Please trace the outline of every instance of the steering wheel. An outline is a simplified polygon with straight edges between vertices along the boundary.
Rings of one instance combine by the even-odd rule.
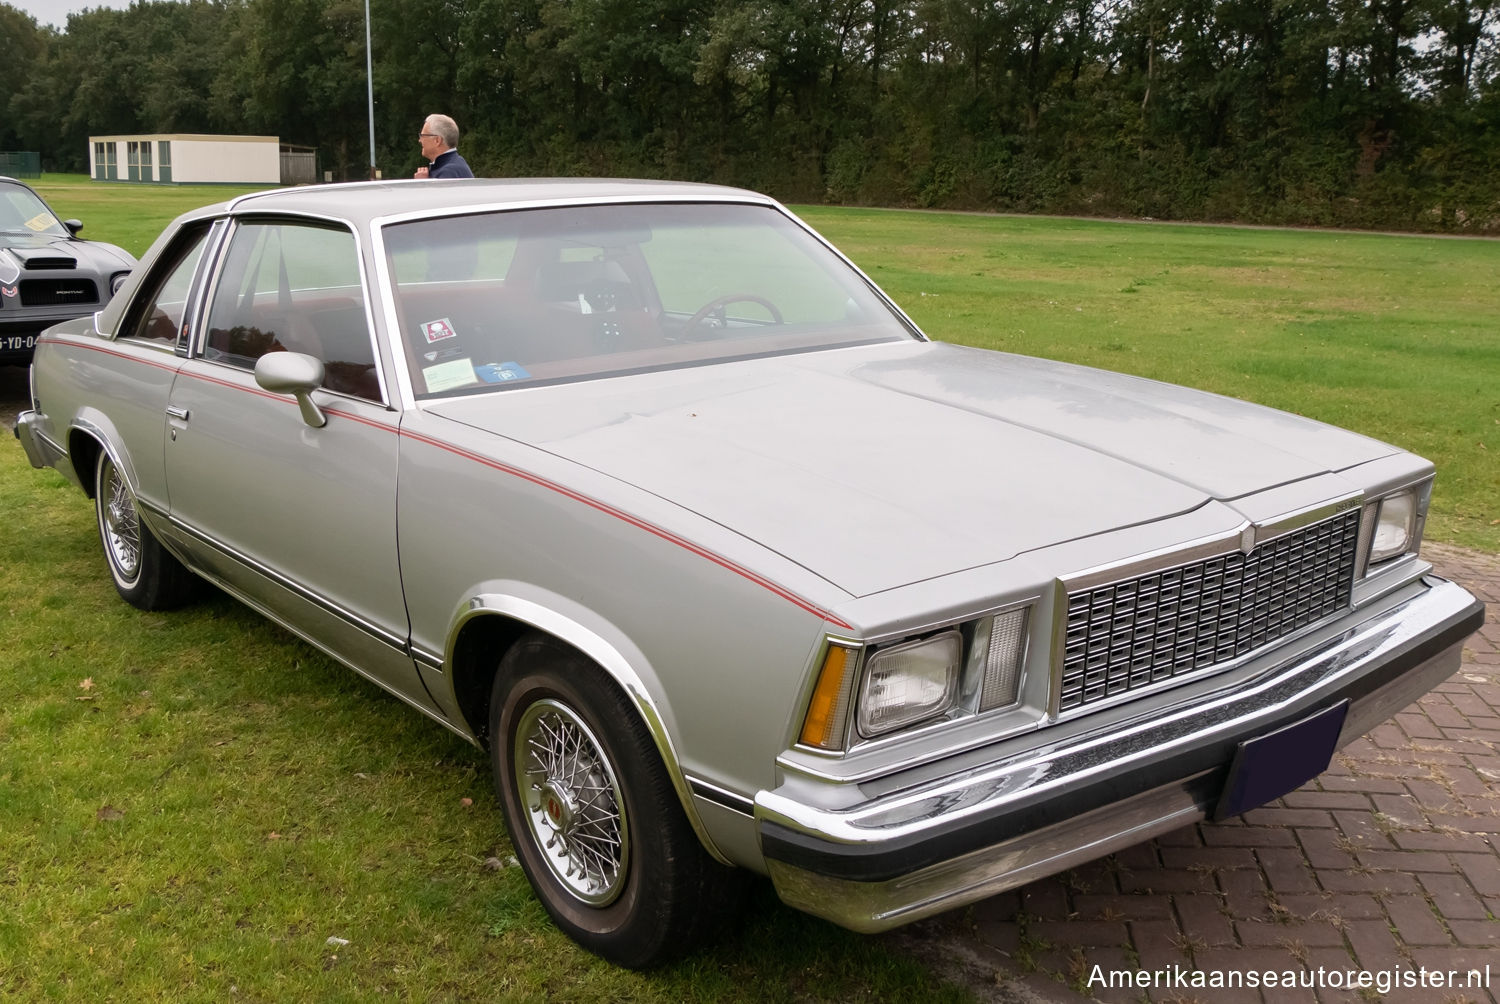
[[[758,295],[749,293],[734,293],[715,298],[703,306],[686,321],[685,329],[691,335],[712,315],[717,315],[717,328],[727,327],[727,320],[724,315],[724,308],[730,304],[740,302],[750,302],[758,304],[768,310],[774,324],[784,324],[783,316],[776,305],[767,299]]]

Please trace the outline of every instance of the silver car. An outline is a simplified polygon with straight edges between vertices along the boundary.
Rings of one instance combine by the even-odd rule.
[[[515,853],[553,919],[584,946],[621,965],[646,966],[684,950],[726,915],[749,874],[767,875],[785,902],[859,931],[878,931],[973,901],[1201,819],[1232,816],[1308,782],[1348,743],[1452,674],[1484,607],[1418,556],[1434,467],[1382,442],[1251,404],[1117,374],[929,341],[861,272],[775,201],[751,192],[687,184],[573,181],[403,181],[254,194],[182,216],[166,230],[107,310],[52,328],[38,344],[18,435],[33,465],[56,467],[93,498],[108,571],[124,599],[147,610],[182,603],[205,578],[488,752]]]

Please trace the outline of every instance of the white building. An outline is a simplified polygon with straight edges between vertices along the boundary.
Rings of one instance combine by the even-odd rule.
[[[279,137],[175,134],[90,137],[90,175],[94,180],[175,183],[281,184],[282,164]]]

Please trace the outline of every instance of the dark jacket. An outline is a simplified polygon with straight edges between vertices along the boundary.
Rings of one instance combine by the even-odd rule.
[[[439,155],[430,165],[428,175],[429,179],[444,178],[471,178],[475,177],[469,166],[462,156],[453,148]]]

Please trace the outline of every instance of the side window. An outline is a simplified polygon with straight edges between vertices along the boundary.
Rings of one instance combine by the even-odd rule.
[[[183,232],[158,263],[122,326],[121,337],[136,338],[172,346],[177,343],[184,321],[194,273],[202,254],[210,227],[205,224]]]
[[[378,401],[382,400],[359,276],[357,249],[353,234],[341,228],[283,221],[243,222],[233,234],[209,312],[203,357],[250,370],[266,352],[289,350],[315,356],[325,363],[324,389]]]

